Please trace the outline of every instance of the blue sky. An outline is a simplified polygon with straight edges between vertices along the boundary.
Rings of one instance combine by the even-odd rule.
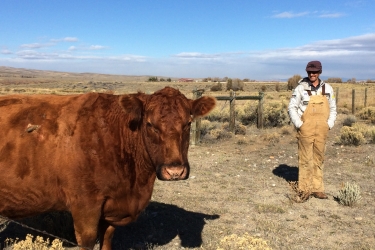
[[[305,75],[305,67],[308,61],[319,60],[323,63],[323,77],[334,77],[364,79],[375,79],[375,0],[332,0],[298,1],[282,0],[227,0],[120,0],[116,1],[78,0],[0,0],[0,66],[74,72],[86,72],[131,75],[143,75],[198,78],[215,77],[246,78],[260,80],[275,80],[286,79],[296,74]]]

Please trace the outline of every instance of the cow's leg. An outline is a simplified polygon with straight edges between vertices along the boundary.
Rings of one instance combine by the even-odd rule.
[[[106,221],[102,220],[99,223],[99,230],[100,248],[102,250],[110,250],[112,249],[111,244],[115,229],[115,227],[111,225],[109,225]]]
[[[100,214],[100,208],[94,210],[93,206],[89,208],[86,206],[82,206],[71,210],[72,215],[74,223],[74,226],[77,243],[82,247],[81,250],[93,249],[95,245],[98,235],[98,230]]]

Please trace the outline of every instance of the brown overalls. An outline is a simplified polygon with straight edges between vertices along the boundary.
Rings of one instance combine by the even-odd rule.
[[[325,87],[323,84],[322,89],[322,95],[312,95],[310,90],[307,91],[310,96],[310,99],[307,107],[301,118],[303,123],[298,132],[299,177],[298,184],[300,190],[307,192],[324,192],[323,175],[323,168],[325,149],[325,145],[329,129],[329,127],[327,122],[329,117],[329,105],[327,97],[325,95]]]

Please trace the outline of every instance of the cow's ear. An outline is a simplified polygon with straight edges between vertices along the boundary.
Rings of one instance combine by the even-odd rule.
[[[205,96],[195,100],[191,100],[192,104],[192,114],[193,118],[201,117],[206,115],[215,107],[216,103],[216,98]]]
[[[127,95],[121,96],[120,100],[120,104],[123,109],[128,116],[129,114],[129,125],[132,130],[136,129],[141,121],[143,113],[143,101],[139,98],[139,94],[135,95]]]

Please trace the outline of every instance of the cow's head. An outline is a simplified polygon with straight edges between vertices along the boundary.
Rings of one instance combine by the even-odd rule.
[[[187,156],[189,144],[191,123],[195,118],[205,116],[215,107],[216,99],[212,97],[202,97],[196,100],[192,100],[188,99],[176,89],[167,87],[158,91],[151,95],[140,93],[132,95],[126,95],[121,98],[121,105],[131,117],[129,123],[130,129],[139,131],[142,135],[143,140],[149,159],[155,168],[158,179],[163,180],[182,180],[188,178],[190,169]]]

